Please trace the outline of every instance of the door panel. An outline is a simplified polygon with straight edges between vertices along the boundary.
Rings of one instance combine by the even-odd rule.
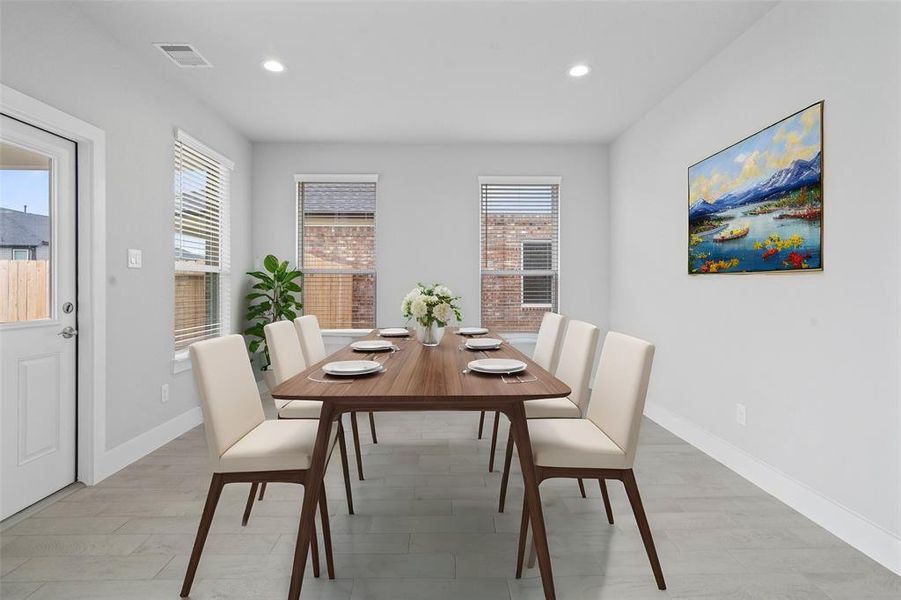
[[[59,403],[55,400],[60,394],[60,354],[55,354],[24,359],[19,361],[18,386],[18,411],[19,415],[18,432],[19,449],[17,462],[20,467],[31,461],[60,449],[59,422]]]
[[[0,373],[2,477],[0,489],[0,518],[8,517],[73,482],[76,476],[76,337],[60,335],[66,327],[76,331],[76,242],[75,143],[2,115],[0,125],[0,235]],[[72,303],[72,311],[62,310],[65,303]]]

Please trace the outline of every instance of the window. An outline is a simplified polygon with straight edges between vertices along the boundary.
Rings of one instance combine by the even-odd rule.
[[[550,308],[553,304],[554,290],[554,277],[550,275],[523,275],[522,282],[522,307]],[[522,271],[551,271],[553,267],[553,258],[552,241],[548,240],[540,241],[523,241],[522,246]]]
[[[21,260],[25,261],[30,260],[31,256],[30,249],[26,248],[16,248],[12,250],[12,260]]]
[[[371,328],[375,326],[375,219],[377,175],[297,175],[297,247],[298,263],[304,274],[302,298],[304,314],[316,315],[323,329],[344,329]]]
[[[174,222],[175,294],[174,347],[177,353],[194,342],[223,335],[230,331],[229,256],[229,197],[230,175],[233,163],[179,130],[176,137],[174,153],[175,193]]]
[[[483,326],[506,332],[537,332],[544,312],[557,311],[559,279],[558,268],[559,242],[559,178],[537,177],[521,177],[511,178],[481,177],[480,182],[481,194],[481,322]]]

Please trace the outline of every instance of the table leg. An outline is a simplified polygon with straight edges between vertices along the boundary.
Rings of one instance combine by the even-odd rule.
[[[540,496],[525,411],[523,402],[515,402],[512,408],[510,417],[511,425],[515,432],[516,447],[518,451],[524,483],[525,502],[528,506],[533,536],[546,600],[556,600],[552,569]]]
[[[299,600],[308,552],[313,534],[314,519],[317,505],[324,483],[323,481],[328,453],[328,445],[335,415],[335,410],[331,403],[326,401],[322,406],[316,440],[309,470],[304,481],[304,493],[290,585],[288,600]]]
[[[492,437],[490,454],[489,465],[489,472],[493,472],[496,450],[500,412],[495,410],[494,419],[493,432]]]

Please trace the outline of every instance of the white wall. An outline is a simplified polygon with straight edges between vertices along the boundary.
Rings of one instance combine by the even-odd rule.
[[[479,175],[561,175],[561,310],[572,318],[585,319],[606,329],[608,255],[606,149],[601,145],[399,144],[305,144],[259,143],[254,144],[253,202],[253,254],[258,260],[269,252],[295,260],[295,173],[375,173],[379,175],[377,206],[377,321],[380,326],[401,324],[400,300],[418,282],[441,281],[461,296],[465,324],[479,323]]]
[[[86,20],[78,8],[70,5],[2,3],[2,83],[104,129],[107,143],[107,238],[105,242],[107,253],[107,448],[114,448],[199,406],[190,371],[173,376],[173,146],[173,128],[180,127],[237,163],[232,180],[232,294],[234,323],[239,324],[244,273],[251,265],[249,242],[251,145],[242,135],[186,93],[137,62],[105,32]],[[126,270],[126,248],[143,248],[143,270]],[[169,403],[160,402],[160,384],[171,384]],[[175,68],[162,59],[160,68]]]
[[[900,5],[783,3],[771,11],[611,145],[611,327],[647,338],[658,345],[648,413],[677,430],[895,570],[901,570],[901,506],[899,404],[899,82]],[[687,276],[686,169],[691,164],[804,107],[825,98],[824,233],[824,272],[786,275]],[[735,403],[747,404],[747,427],[735,424]]]

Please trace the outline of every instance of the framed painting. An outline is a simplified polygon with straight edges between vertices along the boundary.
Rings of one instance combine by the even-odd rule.
[[[688,270],[691,274],[818,271],[823,268],[822,251],[823,197],[823,102],[821,101],[791,115],[693,165],[688,168]]]

